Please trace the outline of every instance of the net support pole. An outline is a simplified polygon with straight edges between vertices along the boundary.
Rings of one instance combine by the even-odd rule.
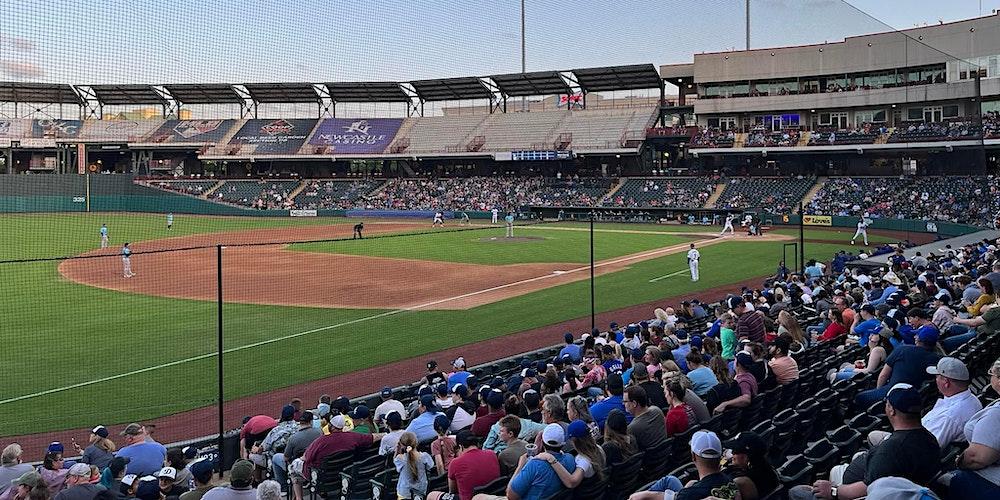
[[[804,244],[804,206],[800,200],[799,207],[799,262],[800,272],[804,278],[805,275]]]
[[[595,271],[594,248],[594,211],[591,210],[589,219],[590,247],[590,295],[591,317],[591,329],[596,328],[595,299]]]
[[[224,433],[224,396],[223,329],[223,271],[222,244],[216,245],[217,269],[217,363],[217,373],[218,391],[217,396],[218,430],[217,445],[219,460],[219,478],[223,477],[223,466],[225,462]]]

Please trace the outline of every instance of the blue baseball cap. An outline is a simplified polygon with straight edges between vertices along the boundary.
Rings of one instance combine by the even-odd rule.
[[[437,408],[434,397],[435,396],[427,394],[429,395],[424,395],[420,397],[420,404],[425,407],[429,411],[436,411]]]
[[[568,426],[566,430],[567,436],[571,438],[580,438],[585,436],[589,433],[589,429],[587,425],[584,421],[580,420],[573,420]]]
[[[387,397],[387,398],[392,396],[392,391],[391,387],[386,386],[382,388],[381,392],[381,396],[383,397]]]
[[[900,412],[912,414],[919,414],[922,409],[922,399],[920,393],[909,384],[896,384],[891,388],[886,397],[886,399],[893,408]]]
[[[939,331],[935,328],[920,328],[915,338],[922,343],[930,345],[936,344],[939,338]]]
[[[702,348],[703,344],[703,338],[700,336],[695,335],[691,337],[690,344],[692,348],[698,348],[698,349]]]

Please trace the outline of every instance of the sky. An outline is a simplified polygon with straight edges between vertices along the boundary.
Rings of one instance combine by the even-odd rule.
[[[212,0],[7,0],[0,7],[0,80],[70,83],[134,83],[332,81],[393,81],[520,72],[520,0],[295,0]],[[694,53],[738,49],[744,46],[744,0],[526,0],[527,71],[554,70],[623,64],[691,62]],[[839,40],[849,36],[972,17],[1000,8],[1000,0],[751,0],[751,46],[767,47]]]

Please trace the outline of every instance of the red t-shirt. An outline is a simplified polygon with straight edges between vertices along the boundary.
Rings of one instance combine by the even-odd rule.
[[[240,438],[245,439],[247,435],[255,435],[267,432],[277,426],[278,422],[276,419],[266,415],[258,415],[250,418],[243,426],[240,432]]]
[[[489,413],[476,419],[473,423],[470,430],[475,435],[481,437],[486,437],[489,433],[491,427],[506,415],[503,409],[493,413]]]
[[[838,337],[847,333],[846,327],[840,324],[835,322],[831,322],[827,327],[819,338],[819,340],[824,342],[832,340]]]
[[[373,435],[350,432],[332,432],[331,434],[319,437],[308,446],[303,456],[303,477],[310,478],[310,467],[319,466],[326,457],[338,452],[360,449],[373,445]]]
[[[689,426],[689,421],[687,407],[686,403],[670,408],[664,417],[665,421],[667,435],[670,436],[685,432]]]
[[[470,500],[473,496],[473,489],[487,484],[501,476],[497,455],[492,452],[476,448],[468,450],[453,460],[448,468],[448,478],[457,482],[459,500]]]

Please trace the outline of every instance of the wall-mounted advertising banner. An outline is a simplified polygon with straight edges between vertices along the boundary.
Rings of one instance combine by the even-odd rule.
[[[64,138],[77,138],[81,132],[82,124],[80,120],[42,119],[38,119],[33,121],[32,137],[41,138],[63,139]]]
[[[310,146],[329,146],[334,154],[383,154],[395,137],[403,119],[387,118],[361,119],[343,119],[331,118],[322,121],[309,141]]]
[[[21,138],[27,136],[32,127],[32,121],[24,119],[5,119],[0,121],[0,138]]]
[[[832,226],[832,216],[816,215],[803,215],[803,225],[824,226]]]
[[[253,146],[253,153],[278,154],[282,153],[293,154],[297,153],[316,124],[317,120],[313,119],[277,119],[271,120],[253,119],[247,121],[244,125],[229,142],[230,145],[246,145]]]
[[[234,125],[235,120],[168,120],[151,134],[143,140],[143,142],[156,143],[218,143]]]
[[[79,138],[83,140],[109,142],[137,142],[164,124],[164,120],[92,120],[84,122]]]

